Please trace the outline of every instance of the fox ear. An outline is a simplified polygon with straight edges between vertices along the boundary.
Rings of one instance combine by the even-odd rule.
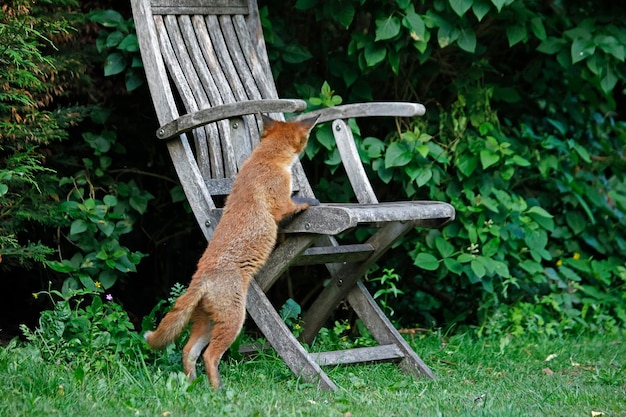
[[[299,123],[301,127],[307,130],[307,133],[310,133],[313,128],[316,124],[320,117],[320,115],[317,115],[317,116],[301,120]]]
[[[260,113],[262,119],[263,125],[263,129],[266,130],[270,128],[276,121],[268,116],[267,116],[264,114]]]

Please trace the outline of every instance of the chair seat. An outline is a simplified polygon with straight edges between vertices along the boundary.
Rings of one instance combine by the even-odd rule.
[[[407,201],[405,202],[387,202],[375,204],[367,204],[349,203],[345,204],[329,203],[311,207],[304,212],[296,216],[290,223],[283,225],[280,232],[289,233],[313,233],[333,235],[363,224],[378,224],[390,222],[414,222],[416,226],[425,227],[439,227],[454,219],[456,210],[448,203],[432,201]]]

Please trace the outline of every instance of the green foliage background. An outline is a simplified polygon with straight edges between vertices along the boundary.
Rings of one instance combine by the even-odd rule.
[[[262,22],[280,96],[307,98],[311,108],[371,100],[419,101],[427,106],[427,116],[413,120],[360,120],[352,125],[362,158],[382,200],[435,199],[453,203],[458,218],[442,230],[410,233],[372,276],[369,285],[384,297],[399,324],[406,326],[477,325],[482,333],[551,333],[585,329],[610,330],[626,323],[626,182],[624,175],[626,136],[624,109],[626,38],[625,10],[614,2],[503,0],[376,1],[358,0],[298,0],[290,3],[270,0],[260,2]],[[70,1],[30,2],[15,0],[0,14],[0,45],[19,42],[22,47],[0,49],[0,187],[2,271],[19,271],[44,289],[50,279],[66,292],[80,287],[94,292],[117,291],[138,313],[167,293],[170,283],[189,279],[174,272],[179,263],[194,265],[203,240],[194,236],[197,247],[191,251],[177,237],[193,230],[163,148],[152,139],[156,124],[146,93],[128,6],[113,2],[80,4]],[[319,127],[307,150],[305,163],[322,201],[351,197],[328,126]],[[145,253],[158,254],[158,262],[142,260]],[[136,294],[147,296],[143,306],[136,303]],[[377,276],[400,275],[401,279],[390,281]]]

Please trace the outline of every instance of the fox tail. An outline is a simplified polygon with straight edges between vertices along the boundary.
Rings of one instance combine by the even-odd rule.
[[[173,307],[165,316],[160,323],[156,330],[145,332],[144,337],[150,346],[154,349],[162,349],[177,338],[189,321],[194,310],[205,293],[192,282],[186,292],[177,299]]]

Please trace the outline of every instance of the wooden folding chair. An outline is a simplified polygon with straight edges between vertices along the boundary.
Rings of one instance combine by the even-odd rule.
[[[377,116],[411,117],[424,114],[424,106],[412,103],[365,103],[340,106],[316,111],[320,116],[319,123],[330,122],[344,166],[358,201],[354,204],[323,204],[308,209],[282,228],[286,237],[276,248],[270,259],[251,285],[247,306],[248,312],[267,340],[294,373],[327,389],[337,388],[319,366],[325,365],[394,360],[406,371],[432,377],[432,373],[393,326],[360,280],[368,270],[397,239],[416,227],[440,227],[455,217],[454,207],[442,202],[405,202],[379,203],[365,174],[347,120],[354,117]],[[256,0],[131,0],[146,75],[160,126],[156,135],[166,143],[181,183],[198,223],[209,241],[222,209],[217,205],[230,191],[233,179],[242,163],[258,142],[261,122],[256,115],[260,112],[282,119],[282,113],[302,112],[307,105],[303,100],[278,100],[265,48]],[[310,343],[342,300],[346,300],[380,345],[373,347],[309,354],[292,334],[266,296],[266,292],[290,266],[325,264],[331,280],[305,315],[300,341]],[[363,244],[340,245],[335,235],[361,226],[376,227],[378,231]],[[294,165],[294,195],[313,198],[313,193],[300,163]]]

